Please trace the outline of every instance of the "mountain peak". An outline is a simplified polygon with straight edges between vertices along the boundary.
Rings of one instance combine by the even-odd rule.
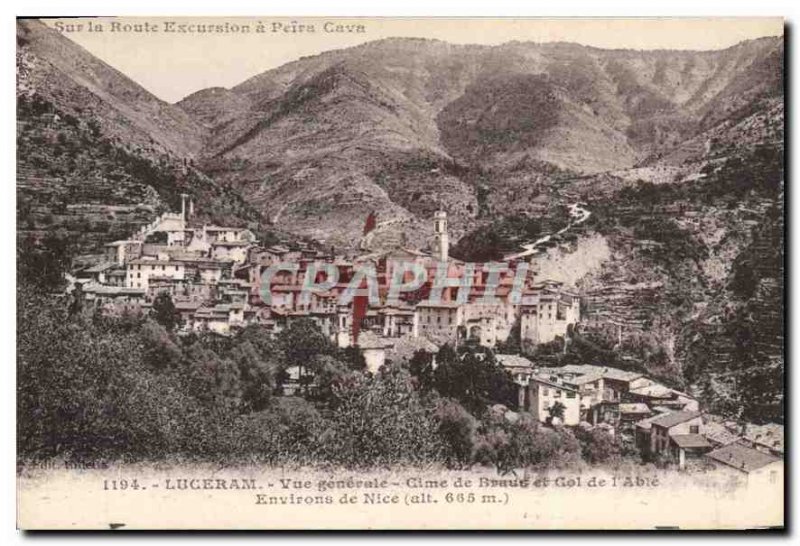
[[[96,120],[103,125],[106,132],[114,134],[120,139],[144,146],[154,145],[162,151],[179,156],[192,156],[201,151],[205,130],[182,110],[155,97],[140,85],[40,21],[32,19],[19,19],[17,23],[17,36],[20,52],[30,58],[31,77],[36,81],[36,92],[52,100],[67,111],[94,111]]]

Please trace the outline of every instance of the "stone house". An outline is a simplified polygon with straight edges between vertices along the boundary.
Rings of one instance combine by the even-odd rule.
[[[670,457],[677,461],[682,466],[687,455],[694,455],[696,450],[708,449],[711,447],[702,435],[703,424],[702,413],[698,411],[678,411],[664,414],[650,420],[650,453]]]
[[[532,375],[525,391],[524,409],[530,412],[539,422],[550,422],[550,409],[558,403],[564,406],[563,418],[561,424],[572,426],[578,425],[580,421],[580,398],[577,390],[563,383],[555,382],[540,376]]]
[[[706,459],[718,468],[728,471],[745,481],[748,486],[777,487],[782,485],[784,480],[784,463],[782,459],[772,454],[761,451],[738,442],[736,442],[706,453]]]

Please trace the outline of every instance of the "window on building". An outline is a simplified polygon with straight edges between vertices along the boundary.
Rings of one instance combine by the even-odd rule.
[[[574,399],[576,396],[577,395],[573,392],[569,391],[566,395],[567,398]]]
[[[544,387],[543,386],[542,391],[543,396],[547,396],[549,395],[549,391],[548,388]]]
[[[690,428],[690,433],[695,434],[699,434],[699,425],[691,425]]]
[[[554,392],[554,397],[557,398],[561,398],[562,394],[562,391],[557,389],[555,389]]]

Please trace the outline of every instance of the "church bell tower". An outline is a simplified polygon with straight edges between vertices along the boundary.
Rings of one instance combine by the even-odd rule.
[[[447,262],[449,256],[449,239],[447,229],[447,215],[445,211],[439,210],[434,213],[435,248],[435,253],[438,260]]]

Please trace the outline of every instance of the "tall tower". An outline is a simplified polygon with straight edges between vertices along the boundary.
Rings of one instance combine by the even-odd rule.
[[[186,201],[188,196],[186,193],[182,193],[181,196],[181,216],[183,221],[185,222],[187,217],[186,214]]]
[[[441,261],[447,261],[449,256],[449,239],[447,229],[447,215],[445,211],[439,210],[434,213],[434,226],[436,246],[435,250],[437,258]]]

